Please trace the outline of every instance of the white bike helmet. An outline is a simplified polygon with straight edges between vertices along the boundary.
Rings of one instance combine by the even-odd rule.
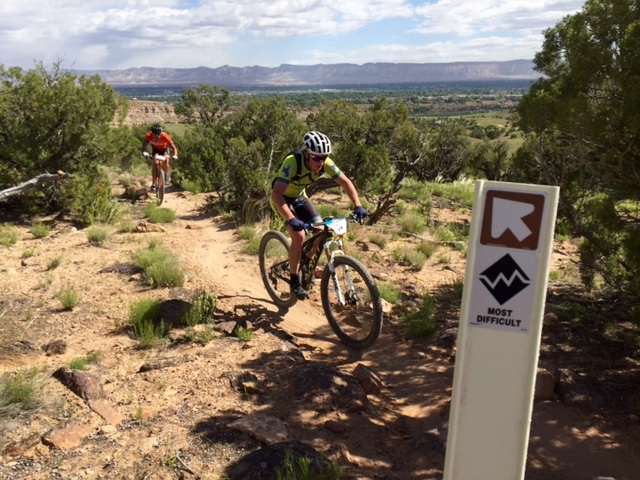
[[[330,155],[332,151],[331,143],[327,136],[322,133],[315,131],[310,131],[305,134],[303,140],[305,146],[308,152],[315,155]]]

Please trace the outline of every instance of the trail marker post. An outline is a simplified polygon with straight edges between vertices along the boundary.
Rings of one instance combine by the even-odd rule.
[[[559,188],[555,187],[500,182],[478,181],[476,185],[465,280],[461,310],[446,454],[444,480],[518,480],[524,477],[546,292],[557,207]]]

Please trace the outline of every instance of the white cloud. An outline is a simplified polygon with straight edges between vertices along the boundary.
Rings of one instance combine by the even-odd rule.
[[[421,6],[416,8],[416,14],[424,19],[416,28],[416,32],[427,34],[454,34],[462,36],[468,36],[479,33],[500,31],[516,33],[522,30],[529,31],[540,31],[553,25],[563,17],[568,14],[574,13],[582,7],[584,1],[576,0],[479,0],[472,1],[464,0],[440,0],[435,3]]]
[[[226,64],[237,66],[252,65],[274,66],[283,63],[318,63],[388,61],[506,60],[516,58],[531,58],[541,45],[543,30],[553,25],[563,17],[580,9],[582,3],[577,0],[434,0],[432,4],[427,0],[69,0],[6,0],[0,4],[0,63],[31,68],[34,59],[49,62],[62,58],[81,69],[122,68],[145,66],[184,68],[203,65],[214,67]]]
[[[452,40],[431,42],[421,45],[383,44],[369,45],[365,48],[353,49],[342,51],[338,54],[321,50],[311,50],[306,52],[307,56],[314,59],[316,63],[337,63],[341,62],[361,64],[370,62],[413,63],[437,63],[467,61],[503,61],[532,58],[531,54],[539,45],[538,37],[526,37],[516,40],[498,37],[485,37],[458,41]],[[486,58],[485,53],[488,48],[495,52],[491,58]]]

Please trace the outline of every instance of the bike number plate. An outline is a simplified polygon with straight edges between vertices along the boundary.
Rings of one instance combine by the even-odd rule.
[[[342,218],[336,219],[331,219],[326,222],[327,227],[338,235],[346,234],[347,230],[347,223],[346,219]]]

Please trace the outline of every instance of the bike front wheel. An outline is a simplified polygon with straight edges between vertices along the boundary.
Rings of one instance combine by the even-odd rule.
[[[289,257],[290,240],[281,232],[272,230],[265,233],[261,240],[259,250],[259,260],[261,276],[265,287],[269,295],[276,305],[281,308],[288,308],[294,305],[298,300],[296,296],[292,294],[290,286],[290,280]]]
[[[165,173],[161,166],[158,166],[157,179],[156,197],[157,205],[161,205],[163,202],[165,194],[165,190],[166,178]]]
[[[382,304],[378,289],[371,275],[363,264],[354,258],[347,256],[336,256],[333,260],[333,271],[329,263],[324,269],[320,287],[323,307],[326,316],[332,329],[344,344],[353,349],[361,350],[371,347],[376,341],[381,331],[383,320]]]

